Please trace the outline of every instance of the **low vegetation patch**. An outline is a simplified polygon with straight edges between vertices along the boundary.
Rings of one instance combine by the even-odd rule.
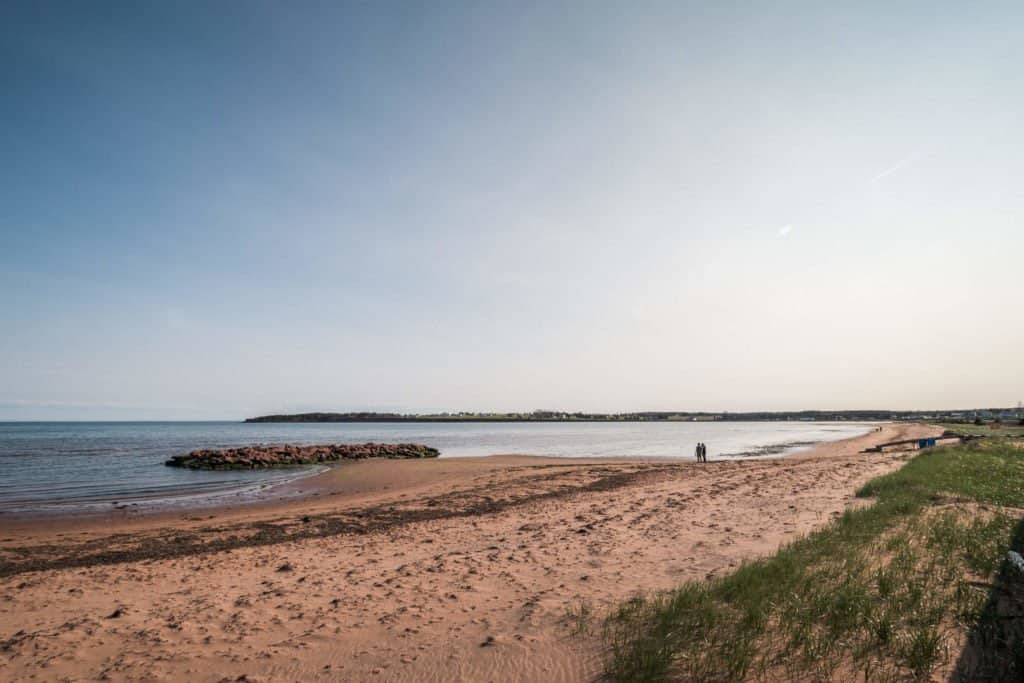
[[[607,674],[618,681],[859,680],[877,681],[924,680],[940,671],[956,680],[1024,680],[1024,579],[1006,558],[1008,550],[1024,546],[1024,453],[1007,441],[987,440],[962,446],[924,450],[899,471],[870,481],[857,495],[876,498],[874,505],[848,512],[827,527],[781,548],[774,556],[746,564],[730,575],[709,581],[692,581],[670,592],[636,597],[605,616],[603,633],[609,652]]]
[[[984,422],[980,425],[969,422],[951,423],[944,423],[940,425],[948,431],[956,433],[980,436],[994,436],[1001,437],[1024,436],[1024,419]]]

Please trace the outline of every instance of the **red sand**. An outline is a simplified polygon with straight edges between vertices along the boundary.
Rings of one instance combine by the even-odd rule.
[[[132,517],[123,512],[73,520],[25,520],[4,525],[0,557],[11,563],[76,561],[99,551],[121,550],[136,561],[17,573],[0,579],[0,680],[220,680],[473,681],[584,681],[600,673],[601,655],[597,640],[572,636],[565,609],[582,599],[600,610],[640,590],[667,589],[683,581],[727,571],[744,559],[772,552],[778,545],[827,522],[852,503],[858,485],[902,465],[900,453],[859,454],[865,446],[896,439],[938,434],[937,427],[887,424],[881,431],[780,459],[698,464],[633,460],[571,460],[504,456],[416,461],[369,461],[343,465],[322,476],[294,483],[310,496],[240,508]],[[182,537],[201,540],[237,538],[237,548],[219,552],[172,555],[188,545]],[[268,534],[268,525],[286,541],[245,547]],[[301,537],[330,523],[343,532]]]

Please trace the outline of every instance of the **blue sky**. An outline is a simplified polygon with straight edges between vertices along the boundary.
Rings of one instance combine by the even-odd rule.
[[[843,8],[817,3],[448,3],[444,9],[381,3],[13,3],[0,12],[0,419],[214,419],[292,410],[769,409],[994,405],[1024,401],[1024,316],[1019,315],[1024,227],[1024,77],[1020,3],[863,3]]]

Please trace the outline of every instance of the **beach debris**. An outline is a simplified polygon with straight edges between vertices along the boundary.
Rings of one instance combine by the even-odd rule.
[[[898,440],[879,444],[863,449],[862,453],[882,453],[886,448],[898,446],[915,446],[919,449],[923,449],[936,446],[940,440],[957,440],[961,443],[971,442],[984,437],[978,435],[968,434],[958,434],[947,430],[941,435],[937,437],[915,438]]]
[[[285,562],[279,566],[276,570],[278,572],[290,572],[294,570],[293,565],[289,562]]]
[[[106,618],[111,619],[115,619],[119,618],[123,616],[124,612],[121,608],[117,608]]]
[[[488,635],[480,645],[480,647],[490,647],[496,645],[496,638],[492,635]]]
[[[425,445],[410,443],[387,444],[370,442],[363,444],[289,445],[262,445],[220,449],[206,449],[196,450],[184,455],[174,456],[165,462],[166,466],[200,470],[260,469],[275,467],[327,463],[341,460],[373,458],[404,459],[435,458],[441,453],[436,449]]]

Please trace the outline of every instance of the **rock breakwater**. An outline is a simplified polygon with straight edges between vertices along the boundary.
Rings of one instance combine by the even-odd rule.
[[[429,458],[438,457],[438,449],[419,444],[408,443],[390,444],[366,443],[357,444],[250,446],[237,448],[196,450],[184,455],[175,456],[165,462],[166,466],[204,470],[256,469],[323,463],[351,459],[380,458],[403,459]]]

